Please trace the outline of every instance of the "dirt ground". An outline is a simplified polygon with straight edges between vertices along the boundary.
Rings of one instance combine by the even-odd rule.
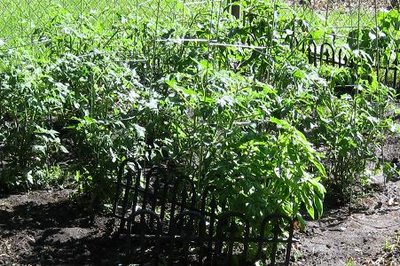
[[[389,260],[387,257],[388,250],[384,249],[394,239],[400,228],[400,181],[390,182],[385,185],[377,186],[376,191],[370,193],[358,199],[352,206],[348,206],[338,209],[328,211],[320,221],[309,221],[305,232],[297,235],[299,242],[294,245],[294,250],[293,255],[296,261],[295,265],[400,265],[400,258],[392,255]]]
[[[119,249],[123,244],[110,236],[112,231],[112,219],[102,214],[95,215],[85,210],[79,202],[71,197],[73,190],[42,190],[23,194],[6,196],[0,199],[0,265],[19,265],[24,264],[39,265],[58,265],[62,264],[87,265],[113,265],[121,263],[123,256],[123,250]],[[374,191],[360,198],[350,207],[327,211],[322,219],[318,221],[309,221],[305,232],[296,232],[295,236],[298,242],[293,245],[293,265],[390,265],[387,253],[384,249],[388,241],[392,240],[400,229],[400,181],[375,186]],[[390,261],[395,263],[391,265],[400,265],[400,257],[395,254],[390,254]],[[345,264],[350,262],[354,264]]]
[[[297,235],[299,242],[293,245],[293,253],[294,265],[382,265],[400,265],[400,180],[397,175],[395,180],[385,183],[385,179],[381,174],[371,178],[372,187],[369,192],[365,192],[361,195],[357,196],[352,204],[335,209],[331,209],[325,212],[322,219],[315,221],[308,221],[305,232],[299,232]],[[399,168],[400,148],[400,141],[399,137],[388,136],[383,148],[383,157],[385,161],[395,163]]]
[[[84,209],[78,201],[71,198],[72,190],[42,190],[23,194],[6,196],[0,199],[0,265],[58,265],[62,264],[73,265],[115,265],[119,263],[121,251],[116,247],[120,246],[117,240],[110,238],[110,227],[112,220],[102,215],[94,215]]]

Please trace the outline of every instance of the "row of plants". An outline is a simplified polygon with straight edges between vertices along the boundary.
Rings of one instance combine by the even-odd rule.
[[[253,15],[251,22],[243,24],[226,13],[217,18],[208,14],[192,13],[194,24],[158,24],[156,19],[136,16],[124,16],[110,28],[95,23],[90,13],[77,19],[61,12],[48,26],[36,30],[31,39],[46,41],[29,49],[23,47],[0,51],[0,187],[10,189],[42,186],[54,182],[61,184],[72,183],[102,202],[110,198],[117,165],[127,157],[150,160],[155,163],[166,163],[194,179],[199,187],[212,183],[223,191],[219,196],[233,210],[243,210],[254,219],[269,213],[279,212],[300,218],[303,209],[313,218],[322,215],[325,193],[344,202],[349,200],[352,185],[367,177],[366,164],[378,161],[376,151],[388,133],[394,131],[393,121],[384,115],[393,102],[393,90],[379,83],[370,60],[362,51],[349,51],[355,63],[355,69],[342,69],[327,66],[315,67],[309,64],[306,55],[292,49],[290,39],[284,37],[294,25],[305,25],[306,21],[298,20],[294,11],[281,13],[280,4],[255,1],[246,5]],[[354,93],[338,94],[335,86],[347,84],[350,79],[355,85]],[[212,39],[219,41],[214,46],[206,42],[170,41],[183,38],[203,40]],[[308,40],[308,28],[297,35]],[[248,49],[241,44],[265,47]]]

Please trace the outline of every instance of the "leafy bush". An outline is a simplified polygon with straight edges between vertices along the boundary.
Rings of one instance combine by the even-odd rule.
[[[296,14],[285,7],[285,16],[280,15],[280,5],[256,1],[245,6],[251,20],[243,25],[226,13],[218,21],[209,14],[198,15],[195,25],[158,25],[156,21],[135,16],[123,17],[109,29],[93,22],[92,15],[83,16],[77,23],[68,13],[57,16],[48,27],[37,30],[31,38],[47,41],[31,50],[13,50],[1,54],[0,111],[0,147],[2,162],[7,162],[2,169],[1,183],[9,186],[42,182],[46,173],[74,172],[76,182],[84,192],[90,192],[104,201],[109,196],[117,164],[127,157],[151,159],[155,163],[168,160],[194,179],[199,187],[213,183],[224,192],[217,196],[235,210],[246,210],[248,216],[256,220],[262,215],[278,212],[301,218],[301,211],[304,207],[312,218],[323,214],[324,183],[330,192],[346,200],[349,194],[348,188],[363,176],[368,162],[376,160],[375,148],[391,127],[391,120],[385,119],[384,114],[392,98],[392,91],[378,82],[367,54],[360,51],[352,53],[356,68],[350,71],[323,66],[319,69],[309,64],[306,55],[293,49],[292,28],[302,24],[302,31],[297,32],[300,43],[308,38],[306,22],[296,18]],[[335,86],[353,81],[358,90],[353,94],[337,95]],[[195,42],[173,43],[170,38],[216,39],[219,43]]]

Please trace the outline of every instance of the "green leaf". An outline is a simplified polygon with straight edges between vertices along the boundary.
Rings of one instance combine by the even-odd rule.
[[[317,216],[318,218],[322,216],[323,212],[323,201],[319,196],[315,196],[317,197],[314,197],[314,204],[317,211]]]

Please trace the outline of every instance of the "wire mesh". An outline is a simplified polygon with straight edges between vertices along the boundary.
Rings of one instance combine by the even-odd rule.
[[[323,40],[334,39],[339,46],[345,44],[351,31],[374,26],[377,12],[392,9],[391,5],[382,0],[317,0],[291,2],[300,15],[310,21],[312,27],[319,28],[324,31]]]
[[[124,16],[135,16],[142,19],[154,20],[160,27],[177,23],[193,23],[192,18],[202,13],[210,15],[217,14],[222,1],[172,0],[163,1],[159,0],[115,0],[111,1],[101,0],[73,0],[65,1],[61,0],[55,1],[31,0],[0,0],[0,36],[1,44],[13,47],[19,41],[24,38],[29,38],[35,30],[45,27],[57,17],[62,17],[71,16],[78,22],[83,15],[90,14],[92,19],[95,20],[104,27],[111,27],[115,21],[123,19]]]
[[[15,40],[24,37],[29,37],[35,29],[45,27],[57,16],[72,16],[78,19],[85,14],[92,14],[93,18],[106,27],[111,25],[116,21],[129,14],[144,19],[155,19],[160,28],[164,25],[177,23],[190,24],[200,15],[208,15],[211,20],[219,16],[223,11],[230,10],[226,7],[233,1],[227,0],[116,0],[111,1],[103,0],[62,0],[54,1],[32,0],[0,0],[0,41],[11,46],[15,44]],[[310,26],[319,29],[324,33],[321,41],[334,38],[338,44],[344,44],[351,31],[366,27],[374,27],[377,12],[390,9],[397,1],[390,0],[269,0],[275,3],[288,3],[290,8],[295,9],[300,17],[306,18],[310,22]],[[250,1],[236,1],[244,7]]]
[[[242,0],[124,0],[119,1],[95,0],[46,1],[40,0],[0,0],[0,50],[11,48],[40,44],[47,39],[35,39],[31,36],[39,29],[47,27],[57,19],[69,18],[74,22],[84,22],[89,18],[96,27],[111,31],[115,22],[134,17],[138,21],[145,21],[152,25],[152,30],[145,34],[151,35],[146,60],[152,60],[152,66],[156,65],[156,50],[160,51],[167,45],[179,45],[190,43],[202,49],[208,49],[209,54],[222,47],[228,48],[252,50],[261,54],[268,48],[264,44],[249,42],[220,37],[219,30],[220,25],[225,18],[222,12],[232,12],[232,16],[239,17],[240,23],[248,23],[250,2],[256,6],[258,1]],[[340,57],[341,49],[357,50],[366,48],[360,46],[361,40],[360,34],[365,30],[370,34],[378,31],[378,19],[386,16],[391,8],[398,8],[398,1],[370,0],[271,0],[267,1],[274,6],[274,17],[266,17],[265,20],[275,20],[276,16],[297,15],[309,24],[308,47],[299,47],[302,51],[307,53],[310,62],[317,66],[317,61],[346,67],[341,58],[330,58],[336,54]],[[378,75],[378,79],[393,87],[398,86],[398,59],[400,55],[397,47],[394,51],[390,51],[380,43],[379,37],[375,39],[368,48]],[[209,27],[207,37],[189,36],[185,30],[196,29],[198,21],[204,27]],[[280,28],[276,23],[269,24],[270,32],[280,32],[282,36],[287,29]],[[172,29],[185,29],[171,39],[168,33]],[[297,29],[293,27],[293,33],[295,37]],[[275,6],[279,6],[279,15],[276,11]],[[261,12],[258,16],[264,16]]]

